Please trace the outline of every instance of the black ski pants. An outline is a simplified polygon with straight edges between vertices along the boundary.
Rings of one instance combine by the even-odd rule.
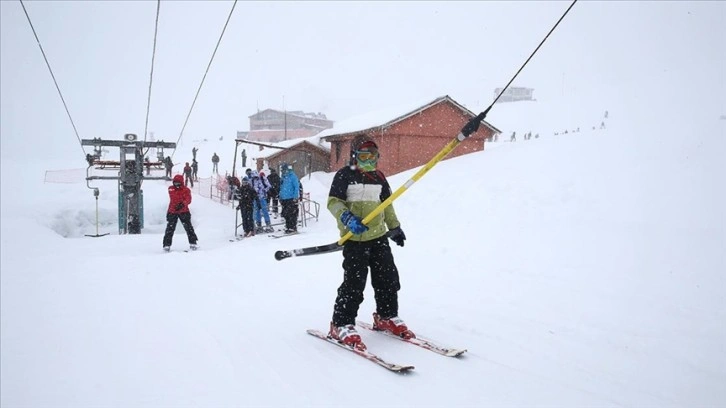
[[[243,231],[246,233],[251,232],[255,230],[255,224],[253,218],[253,209],[252,205],[248,206],[249,207],[240,206],[240,210],[242,221]]]
[[[292,199],[286,199],[284,200],[280,200],[282,207],[282,211],[281,215],[285,220],[285,226],[287,230],[297,230],[297,222],[299,214],[299,208],[296,200]]]
[[[165,234],[163,240],[163,247],[171,246],[173,235],[175,231],[178,219],[180,220],[187,234],[189,244],[196,244],[198,239],[191,223],[191,215],[189,211],[184,213],[167,213],[167,224]]]
[[[268,201],[270,204],[272,213],[277,214],[278,212],[279,205],[278,192],[274,189],[275,188],[271,189],[268,195]]]
[[[335,326],[341,326],[355,323],[359,307],[364,298],[364,293],[369,267],[371,274],[371,281],[374,292],[377,313],[384,318],[396,317],[398,313],[398,297],[397,293],[400,289],[399,274],[392,255],[387,236],[383,236],[374,240],[363,242],[348,241],[344,244],[343,253],[344,260],[342,265],[344,270],[344,281],[338,289],[332,321]]]

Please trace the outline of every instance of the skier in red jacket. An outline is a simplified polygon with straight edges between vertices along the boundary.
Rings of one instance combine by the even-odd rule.
[[[189,188],[184,185],[184,178],[180,173],[174,176],[172,186],[168,187],[170,201],[166,216],[167,222],[166,230],[163,240],[163,247],[164,251],[170,251],[173,236],[178,220],[180,220],[187,234],[191,250],[197,250],[197,237],[191,222],[191,215],[188,207],[192,200],[191,192]]]

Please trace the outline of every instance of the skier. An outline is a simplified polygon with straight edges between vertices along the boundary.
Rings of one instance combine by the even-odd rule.
[[[270,175],[268,176],[268,180],[272,187],[268,193],[268,198],[270,202],[274,218],[277,218],[278,214],[279,202],[279,194],[281,183],[280,177],[274,168],[270,168]]]
[[[243,225],[244,237],[250,237],[255,235],[253,216],[254,203],[258,201],[258,197],[257,193],[247,178],[243,178],[239,187],[236,192],[236,197],[239,201],[238,209],[240,210]]]
[[[275,232],[271,225],[267,201],[266,197],[270,186],[266,179],[261,178],[257,172],[258,171],[250,171],[250,183],[257,193],[258,199],[255,204],[254,213],[254,218],[257,226],[256,233],[269,232]],[[264,229],[262,226],[262,219],[264,217],[265,225]]]
[[[414,334],[398,316],[398,291],[400,287],[399,276],[387,238],[392,239],[398,246],[403,246],[406,237],[400,226],[393,206],[389,205],[383,212],[365,225],[361,221],[392,194],[390,186],[382,172],[376,169],[379,156],[378,147],[374,141],[365,135],[359,135],[351,142],[351,165],[339,169],[334,177],[326,206],[336,219],[341,236],[346,235],[350,230],[354,235],[344,243],[343,254],[344,277],[335,301],[333,315],[328,336],[345,345],[362,351],[366,348],[355,328],[355,321],[363,296],[369,267],[376,304],[376,311],[373,315],[373,325],[375,329],[386,331],[403,338],[416,338]]]
[[[297,221],[299,213],[298,202],[300,194],[300,183],[298,178],[292,169],[292,166],[286,163],[282,163],[281,168],[282,176],[280,184],[279,197],[282,208],[282,215],[285,220],[285,233],[288,234],[297,232]]]
[[[174,176],[172,186],[168,187],[170,201],[167,212],[167,224],[163,241],[163,250],[169,252],[173,236],[178,220],[181,220],[182,225],[186,231],[191,250],[197,250],[197,237],[191,222],[191,215],[188,207],[192,200],[190,189],[184,186],[184,178],[180,173]]]

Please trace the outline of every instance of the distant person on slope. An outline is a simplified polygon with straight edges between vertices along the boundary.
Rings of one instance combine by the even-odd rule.
[[[392,194],[390,186],[383,173],[376,168],[379,156],[378,145],[364,134],[355,138],[351,144],[351,163],[337,171],[332,182],[326,207],[337,220],[341,237],[351,231],[354,235],[343,244],[343,262],[344,276],[335,301],[329,336],[350,347],[362,350],[366,348],[355,328],[355,321],[363,296],[369,268],[376,302],[376,311],[373,315],[373,327],[404,338],[415,338],[414,334],[398,316],[398,292],[400,288],[399,276],[388,241],[392,239],[397,245],[403,246],[406,238],[392,204],[365,226],[361,221]]]
[[[188,162],[186,162],[184,169],[183,167],[184,181],[186,187],[188,185],[192,187],[194,186],[192,172],[192,168]]]
[[[194,181],[198,181],[198,163],[194,158],[191,165],[192,171],[192,180]]]
[[[164,164],[166,172],[165,176],[170,179],[172,178],[172,173],[173,163],[170,156],[167,156],[164,160]]]
[[[219,157],[215,152],[212,157],[213,168],[212,171],[218,174],[218,169]]]
[[[167,224],[163,241],[163,249],[168,252],[171,246],[173,235],[175,231],[178,220],[181,220],[182,225],[186,231],[191,250],[197,250],[197,237],[191,222],[191,215],[188,207],[192,200],[191,194],[191,190],[184,185],[184,179],[182,175],[178,174],[173,178],[172,186],[168,187],[170,201],[167,212]]]

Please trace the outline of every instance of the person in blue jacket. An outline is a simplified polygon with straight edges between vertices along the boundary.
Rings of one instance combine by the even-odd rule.
[[[285,234],[297,233],[297,221],[299,213],[298,201],[300,197],[300,182],[291,165],[282,162],[281,169],[282,178],[280,183],[279,200],[282,206],[282,215],[285,220]]]

